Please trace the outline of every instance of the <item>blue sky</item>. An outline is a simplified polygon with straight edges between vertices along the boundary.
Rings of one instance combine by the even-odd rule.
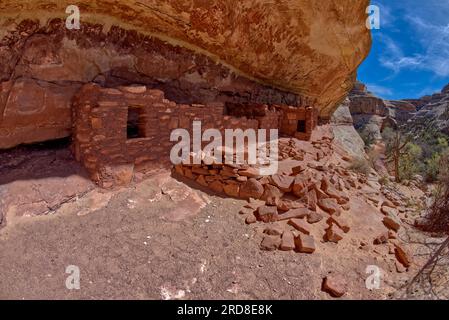
[[[441,91],[444,86],[449,83],[449,0],[373,0],[371,3],[380,7],[380,30],[372,30],[373,38],[373,45],[371,53],[358,70],[358,78],[367,85],[370,91],[385,99],[392,99],[415,98]]]

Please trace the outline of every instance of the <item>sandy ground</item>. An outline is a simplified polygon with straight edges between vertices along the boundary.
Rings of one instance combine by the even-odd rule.
[[[410,273],[396,274],[393,260],[386,247],[370,247],[360,250],[360,240],[369,241],[380,230],[382,216],[373,208],[357,197],[351,201],[353,230],[339,244],[325,243],[317,237],[317,251],[311,255],[283,251],[268,252],[259,250],[264,225],[259,223],[248,227],[238,213],[245,201],[223,198],[191,187],[172,178],[168,172],[161,172],[148,179],[135,181],[131,187],[106,192],[96,188],[87,178],[84,171],[74,162],[65,146],[49,149],[38,149],[24,154],[19,151],[2,152],[0,162],[0,209],[6,217],[7,223],[0,231],[0,299],[333,299],[321,290],[322,279],[331,273],[343,275],[348,284],[346,299],[385,299],[401,281],[410,277]],[[366,267],[377,264],[384,272],[380,289],[371,291],[366,288]],[[67,269],[71,264],[80,268],[80,290],[66,289]]]

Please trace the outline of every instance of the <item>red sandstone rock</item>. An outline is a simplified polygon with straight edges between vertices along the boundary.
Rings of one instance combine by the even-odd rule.
[[[268,204],[271,205],[277,205],[280,201],[281,197],[283,196],[283,192],[282,192],[276,187],[272,185],[268,184],[264,185],[264,192],[261,198],[263,200]]]
[[[184,175],[184,170],[182,165],[180,164],[178,165],[177,165],[173,168],[175,168],[175,171],[177,174]]]
[[[343,239],[342,233],[341,233],[339,228],[335,225],[332,225],[326,229],[325,240],[331,242],[337,243],[341,240]]]
[[[277,204],[278,210],[285,212],[291,209],[295,209],[302,208],[305,206],[301,203],[302,202],[296,201],[285,199],[281,199],[278,204],[278,206]]]
[[[385,216],[383,220],[384,225],[389,229],[393,230],[396,232],[400,229],[400,225],[399,221],[395,218],[389,216]]]
[[[410,253],[402,246],[397,243],[395,243],[395,253],[396,257],[401,264],[405,267],[408,268],[410,267],[412,263],[412,259]]]
[[[293,183],[292,190],[293,194],[298,197],[303,197],[307,191],[307,186],[308,182],[306,178],[300,175],[297,175]]]
[[[200,175],[196,180],[197,183],[203,186],[207,187],[208,185],[208,184],[205,179],[203,175]]]
[[[284,233],[284,229],[281,226],[277,225],[272,225],[274,226],[267,227],[264,231],[264,233],[269,235],[278,236],[282,235]]]
[[[275,236],[265,235],[260,245],[261,249],[267,251],[273,251],[278,249],[281,243],[281,237],[279,236]]]
[[[340,216],[335,216],[335,215],[328,218],[327,223],[330,225],[334,224],[338,226],[344,233],[348,233],[350,230],[349,224],[348,223],[345,218],[344,218]]]
[[[239,182],[245,182],[249,179],[247,177],[243,176],[239,176],[235,179]]]
[[[218,181],[215,181],[209,184],[209,188],[217,193],[222,193],[223,191],[223,185],[220,181],[216,180]]]
[[[294,167],[290,170],[292,170],[292,174],[295,176],[296,176],[305,170],[304,166],[300,165],[298,165]]]
[[[264,188],[262,184],[254,178],[249,178],[248,181],[241,185],[240,190],[240,198],[247,199],[251,198],[260,199],[262,196],[264,192]]]
[[[231,197],[239,197],[240,192],[239,194],[240,186],[237,184],[225,184],[223,187],[225,194]]]
[[[322,286],[322,290],[325,292],[329,293],[332,297],[336,297],[337,298],[341,297],[346,293],[347,289],[347,285],[343,277],[339,276],[328,276],[324,278]]]
[[[202,167],[193,166],[192,169],[192,173],[199,175],[209,175],[209,170]]]
[[[375,238],[373,242],[376,245],[384,244],[388,243],[388,235],[389,234],[385,233],[383,234],[382,234]]]
[[[274,222],[278,220],[278,216],[277,207],[273,206],[270,206],[264,205],[260,207],[259,207],[257,211],[257,214],[258,220],[262,221],[266,223],[270,222]]]
[[[321,188],[319,183],[315,183],[310,187],[314,189],[318,200],[322,199],[326,199],[330,197],[321,189]]]
[[[185,177],[189,179],[194,180],[197,178],[197,175],[193,174],[191,169],[186,167],[185,169],[184,167],[184,173]]]
[[[295,239],[293,233],[290,231],[284,231],[282,235],[281,244],[279,248],[281,250],[286,251],[290,251],[295,249]]]
[[[295,178],[291,176],[281,175],[276,175],[278,174],[271,176],[271,181],[273,184],[274,185],[282,191],[286,193],[291,191],[292,189],[292,185],[295,179]]]
[[[323,210],[331,215],[339,215],[341,212],[340,206],[338,205],[336,200],[334,199],[328,198],[330,199],[320,199],[318,202],[318,206]]]
[[[393,204],[393,202],[389,200],[385,200],[382,204],[382,207],[396,208],[397,206]]]
[[[296,209],[292,209],[286,212],[279,215],[278,215],[277,219],[281,221],[286,220],[297,218],[297,219],[301,219],[307,216],[308,216],[310,211],[306,208],[298,208]]]
[[[296,247],[299,252],[311,254],[312,253],[316,250],[315,246],[315,242],[313,237],[309,235],[304,234],[300,234],[295,240]]]
[[[397,209],[392,208],[387,206],[383,206],[381,209],[381,212],[386,215],[389,216],[396,216],[398,212]]]
[[[240,209],[239,214],[243,215],[252,214],[254,213],[255,209],[249,208],[243,207],[245,208]]]
[[[319,222],[324,218],[322,214],[312,211],[308,214],[307,218],[307,222],[310,224],[314,224]]]
[[[307,235],[311,234],[310,233],[310,225],[303,220],[301,219],[292,219],[287,222],[297,230]]]
[[[348,202],[349,200],[349,198],[341,192],[339,192],[332,184],[326,185],[328,186],[323,187],[323,183],[321,187],[321,188],[328,196],[337,200],[338,204],[344,204]]]
[[[248,168],[244,170],[239,170],[238,173],[240,176],[244,176],[248,178],[260,178],[261,176],[260,172],[258,169],[251,167]]]
[[[257,219],[254,214],[250,214],[245,220],[245,223],[248,224],[252,224],[257,222]]]
[[[263,201],[252,198],[249,198],[248,203],[243,206],[246,208],[250,208],[256,210],[261,206],[265,204],[265,202]]]
[[[317,207],[317,201],[318,203],[316,191],[313,189],[309,191],[308,191],[305,197],[305,200],[304,200],[310,210],[315,211],[316,211]]]

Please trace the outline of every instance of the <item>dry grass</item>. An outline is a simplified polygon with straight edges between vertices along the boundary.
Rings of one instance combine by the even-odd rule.
[[[368,160],[367,160],[363,158],[355,158],[351,160],[351,165],[350,163],[349,169],[356,172],[364,174],[367,176],[369,175],[372,167],[371,166]]]

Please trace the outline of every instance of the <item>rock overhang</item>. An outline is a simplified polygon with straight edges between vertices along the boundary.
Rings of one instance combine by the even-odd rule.
[[[173,45],[189,49],[227,67],[234,73],[262,84],[290,92],[316,101],[321,117],[328,118],[353,85],[357,68],[369,52],[371,41],[370,31],[365,27],[366,9],[370,0],[359,1],[355,0],[317,2],[312,0],[287,0],[274,3],[258,0],[247,1],[225,0],[202,1],[194,0],[178,1],[174,0],[164,1],[145,0],[137,1],[121,0],[72,1],[38,0],[23,1],[3,0],[1,6],[2,13],[0,21],[4,29],[0,31],[0,37],[4,36],[11,25],[25,19],[39,19],[42,26],[55,17],[64,19],[69,15],[64,11],[68,5],[77,5],[81,13],[81,23],[86,22],[102,26],[104,32],[114,26],[151,36]]]

